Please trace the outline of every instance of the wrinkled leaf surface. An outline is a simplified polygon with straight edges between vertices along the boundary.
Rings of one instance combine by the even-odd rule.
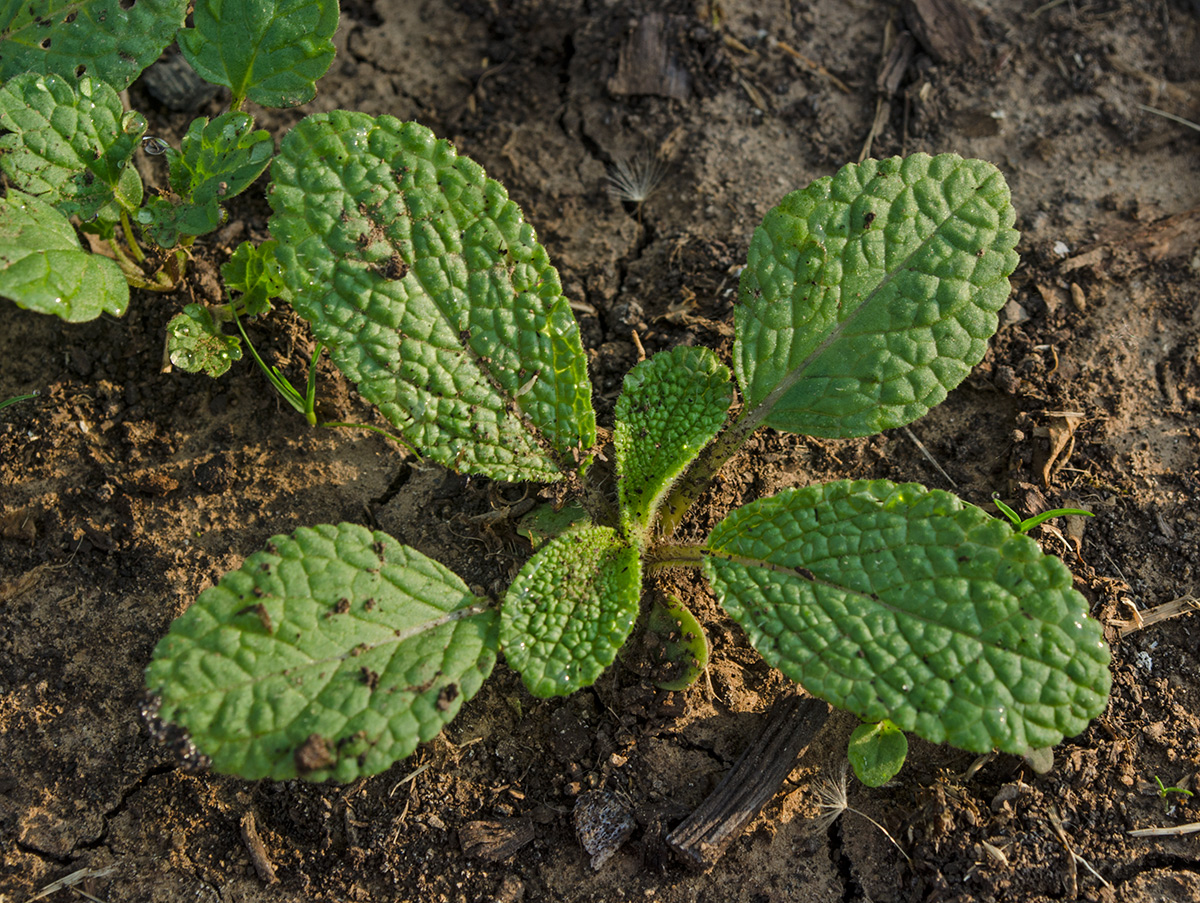
[[[839,482],[784,492],[734,511],[712,531],[705,571],[722,603],[766,660],[810,692],[869,721],[890,720],[903,730],[974,752],[997,749],[1021,755],[1080,732],[1104,709],[1111,682],[1108,649],[1083,597],[1072,588],[1071,573],[1059,559],[1043,554],[1033,540],[946,492],[881,481]]]
[[[425,127],[383,116],[337,111],[308,117],[287,135],[272,169],[270,227],[294,306],[308,320],[336,363],[414,448],[450,468],[509,480],[557,480],[581,467],[596,437],[587,368],[576,322],[545,251],[502,186]]]
[[[852,165],[784,198],[756,230],[741,278],[735,320],[734,370],[749,406],[770,405],[767,425],[803,434],[828,437],[864,436],[911,422],[942,401],[982,358],[1009,292],[1008,277],[1017,265],[1015,217],[1004,176],[990,163],[955,156],[918,154]]]
[[[300,529],[290,536],[278,536],[200,596],[157,645],[146,675],[147,687],[161,698],[160,717],[186,729],[198,749],[211,758],[213,769],[247,778],[334,780],[346,782],[381,771],[436,735],[477,691],[493,667],[497,652],[496,616],[448,569],[385,535],[351,524]]]

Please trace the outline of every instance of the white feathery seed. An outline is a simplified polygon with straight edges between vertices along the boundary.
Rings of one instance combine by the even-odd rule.
[[[654,193],[659,186],[666,172],[666,166],[657,156],[649,153],[642,153],[629,157],[619,157],[614,160],[614,164],[607,174],[610,195],[620,201],[641,205]]]

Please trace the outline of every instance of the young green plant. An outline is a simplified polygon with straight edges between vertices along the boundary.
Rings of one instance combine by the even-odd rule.
[[[272,166],[270,227],[286,292],[336,363],[408,444],[446,467],[499,480],[558,483],[580,498],[589,516],[541,543],[500,599],[478,595],[444,566],[380,532],[351,524],[315,526],[277,537],[201,595],[158,644],[146,678],[164,720],[181,726],[218,771],[256,778],[348,781],[379,772],[437,734],[478,690],[502,653],[535,697],[563,696],[593,683],[613,661],[638,620],[647,577],[673,566],[697,569],[761,655],[806,690],[860,717],[973,751],[1032,752],[1078,733],[1104,708],[1110,685],[1107,647],[1065,565],[1009,526],[946,492],[882,480],[840,481],[788,490],[731,511],[699,542],[671,538],[708,482],[759,426],[824,438],[863,436],[909,423],[940,403],[982,357],[1017,263],[1014,216],[1004,178],[993,165],[948,154],[865,161],[789,195],[767,214],[752,240],[736,298],[733,373],[706,348],[678,347],[655,355],[629,372],[616,407],[612,451],[600,449],[580,331],[544,249],[502,186],[421,125],[337,110],[305,117],[286,137]],[[609,497],[593,463],[602,452],[616,463],[616,498]],[[736,383],[743,405],[731,420]]]
[[[122,316],[128,308],[131,287],[166,293],[180,286],[195,238],[218,229],[225,217],[224,204],[250,186],[270,164],[275,140],[241,109],[247,99],[265,106],[290,106],[313,99],[316,81],[332,63],[338,14],[337,0],[265,0],[246,15],[216,0],[196,2],[187,27],[188,0],[139,0],[134,4],[97,0],[31,0],[11,6],[0,29],[0,165],[11,186],[0,202],[0,294],[25,308],[79,323],[106,314]],[[223,332],[222,325],[242,314],[264,314],[279,291],[270,292],[271,249],[244,244],[223,269],[230,292],[244,292],[238,299],[212,309],[189,303],[168,326],[167,357],[178,368],[218,376],[241,356],[239,336]],[[230,90],[230,108],[211,120],[201,117],[192,122],[177,149],[149,136],[143,114],[124,110],[119,94],[173,43],[200,77]],[[169,191],[147,194],[133,161],[139,147],[166,160]],[[72,220],[100,252],[84,251]],[[230,278],[230,267],[247,278]]]

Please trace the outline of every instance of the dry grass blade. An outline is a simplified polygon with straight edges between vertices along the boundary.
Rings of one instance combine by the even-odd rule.
[[[33,903],[65,888],[69,888],[90,898],[94,899],[77,888],[76,885],[89,878],[98,878],[111,876],[117,869],[117,863],[101,868],[82,868],[42,888],[40,892],[28,899],[28,903]]]
[[[1151,828],[1131,830],[1127,832],[1130,836],[1147,837],[1181,836],[1183,835],[1200,832],[1200,822],[1186,824],[1172,827]]]

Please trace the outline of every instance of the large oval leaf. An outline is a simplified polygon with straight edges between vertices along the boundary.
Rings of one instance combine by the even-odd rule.
[[[741,279],[736,312],[735,370],[749,407],[767,406],[767,425],[812,436],[843,437],[868,435],[913,421],[941,401],[982,358],[1010,289],[1008,278],[1017,265],[1015,219],[1005,179],[992,164],[948,154],[933,157],[917,154],[849,166],[785,197],[756,230]]]
[[[129,286],[120,268],[113,259],[83,251],[74,229],[64,215],[47,202],[10,188],[6,197],[0,199],[0,296],[11,298],[19,307],[57,316],[69,322],[92,320],[106,312],[116,316],[124,315],[129,303]]]
[[[0,81],[25,72],[54,73],[73,80],[86,76],[104,81],[123,91],[172,41],[186,14],[188,0],[21,0],[11,0],[0,5]]]
[[[539,697],[562,696],[592,684],[612,661],[630,633],[637,616],[641,584],[641,565],[636,551],[616,531],[606,527],[591,527],[564,533],[549,542],[525,564],[505,596],[501,613],[501,641],[508,664],[520,673],[529,691]]]
[[[300,529],[290,536],[278,536],[200,596],[157,645],[146,675],[147,687],[161,697],[160,717],[185,728],[200,751],[211,758],[213,769],[247,778],[352,780],[381,771],[436,735],[477,691],[494,666],[497,650],[497,616],[448,569],[384,534],[351,524]]]
[[[546,253],[501,185],[423,126],[387,117],[337,111],[308,117],[288,134],[273,165],[271,234],[279,241],[277,255],[296,309],[312,322],[315,335],[328,346],[335,362],[413,446],[445,466],[502,479],[554,481],[578,469],[596,437],[590,389],[578,327]]]
[[[763,657],[810,692],[871,722],[889,719],[903,730],[979,753],[995,748],[1020,755],[1082,731],[1104,708],[1110,686],[1109,651],[1083,597],[1072,589],[1072,575],[1059,559],[1044,555],[1033,540],[946,492],[881,481],[844,481],[785,492],[734,511],[711,533],[705,571],[722,602]]]

